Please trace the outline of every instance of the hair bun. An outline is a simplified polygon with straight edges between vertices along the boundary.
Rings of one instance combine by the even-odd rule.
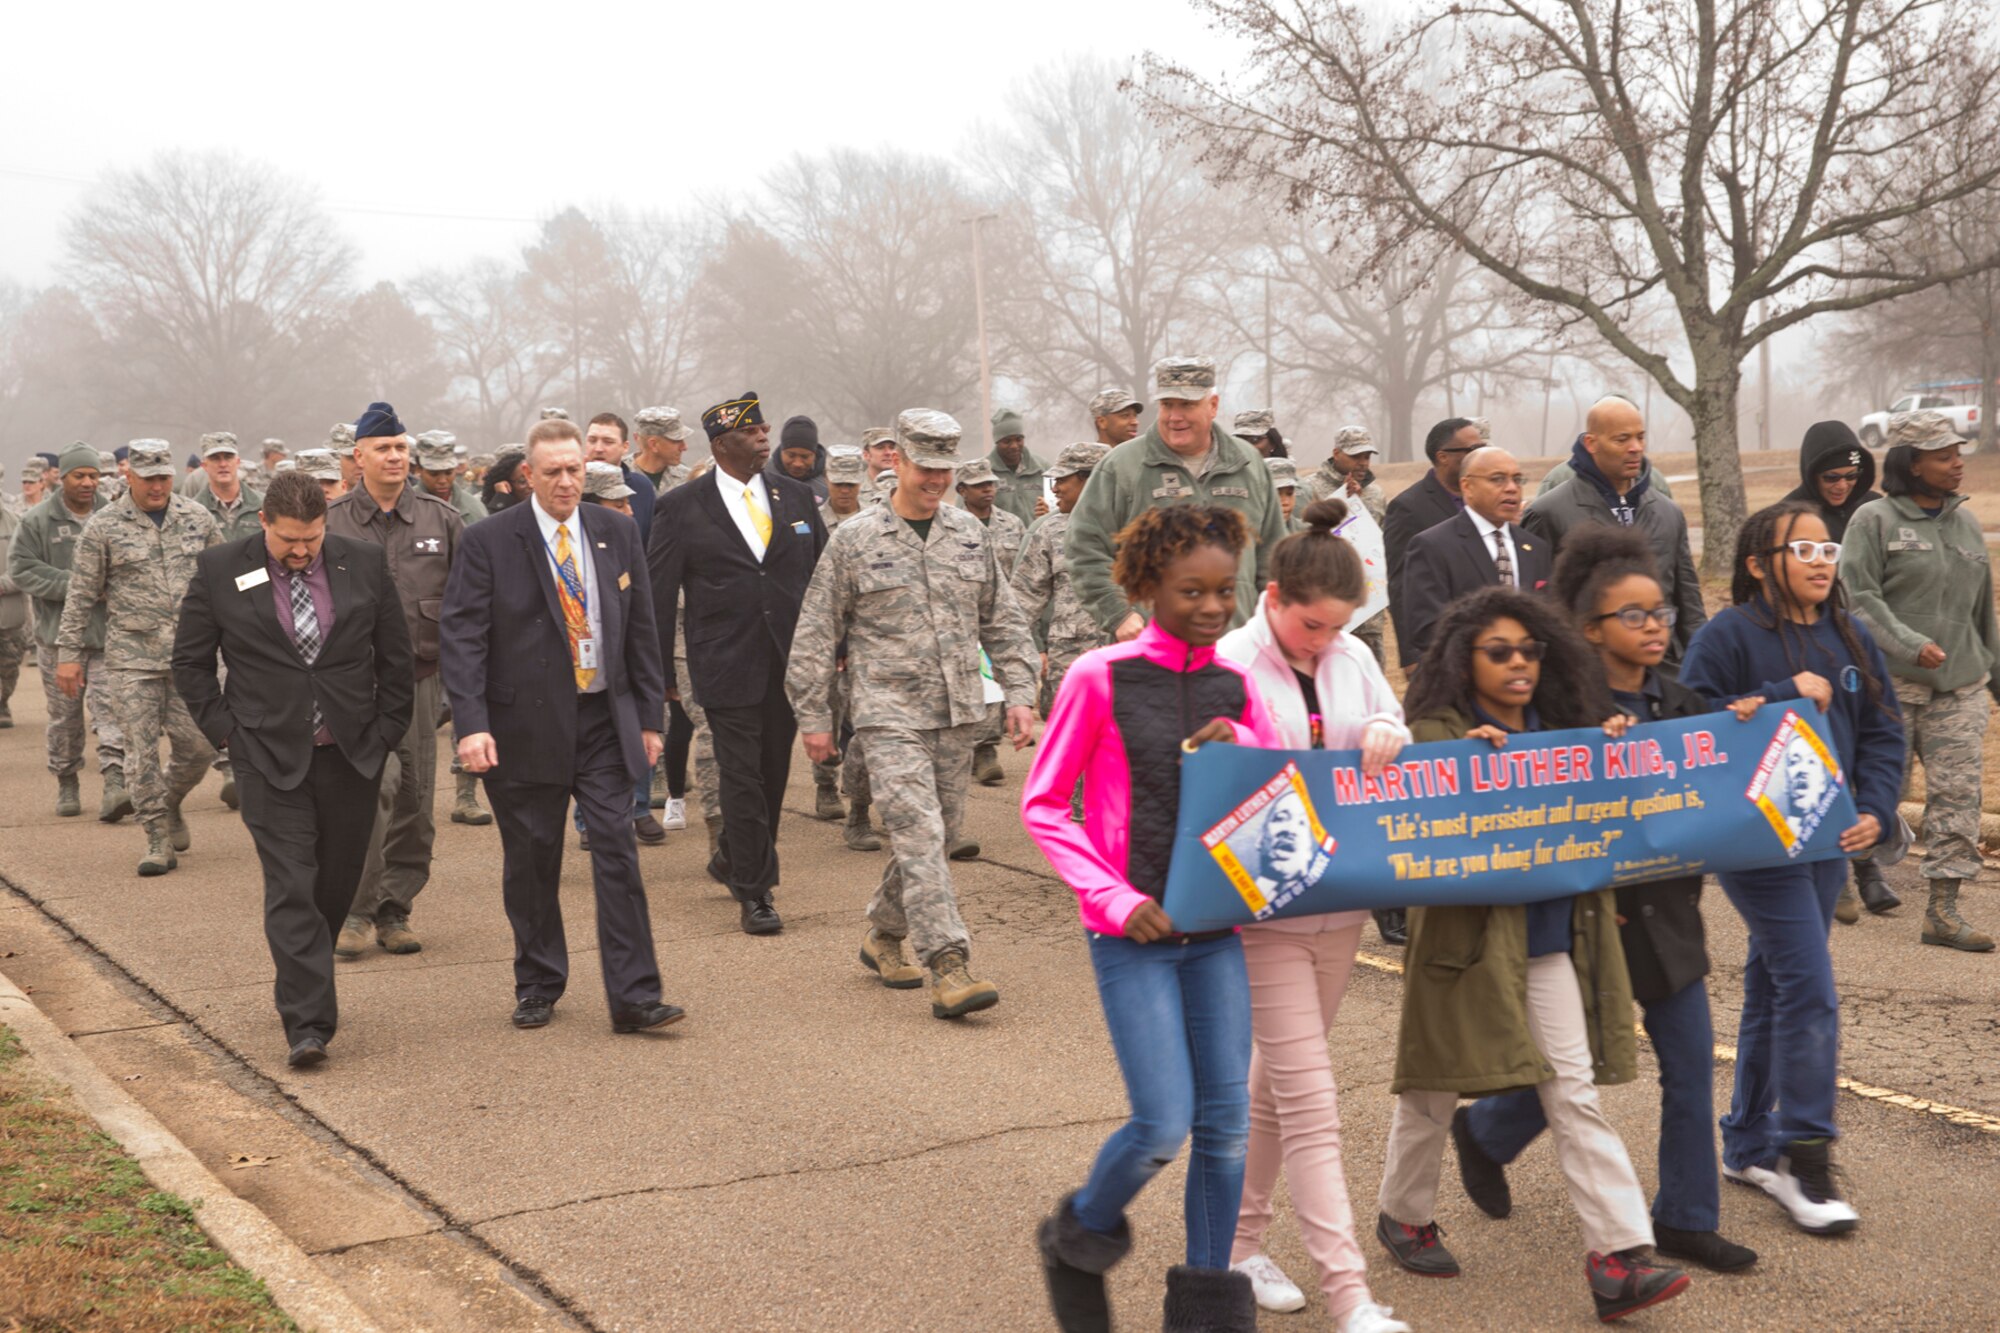
[[[1330,532],[1346,520],[1349,514],[1349,507],[1341,497],[1328,497],[1313,501],[1299,516],[1306,525],[1317,532]]]

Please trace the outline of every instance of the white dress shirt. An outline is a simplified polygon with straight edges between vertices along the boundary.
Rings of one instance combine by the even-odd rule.
[[[1469,506],[1464,510],[1479,532],[1489,554],[1496,557],[1499,551],[1504,548],[1512,575],[1509,586],[1520,587],[1521,568],[1517,552],[1507,529],[1490,522]]]
[[[597,644],[598,666],[593,681],[586,693],[605,691],[604,644],[593,549],[578,511],[574,511],[566,521],[558,522],[540,505],[538,497],[531,497],[531,505],[542,539],[552,578],[560,585],[562,577],[556,559],[559,529],[567,529],[570,548],[584,591],[584,603],[589,637]]]
[[[769,544],[758,531],[745,504],[745,494],[751,495],[768,520],[773,522],[767,489],[761,472],[754,474],[748,482],[740,482],[718,467],[713,470],[720,496],[755,558],[761,562]]]

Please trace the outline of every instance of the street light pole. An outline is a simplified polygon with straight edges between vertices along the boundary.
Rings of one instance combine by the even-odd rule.
[[[975,306],[979,351],[981,410],[980,437],[990,440],[991,424],[993,412],[991,390],[990,356],[986,325],[983,289],[983,253],[981,224],[997,219],[998,214],[990,213],[971,218]]]

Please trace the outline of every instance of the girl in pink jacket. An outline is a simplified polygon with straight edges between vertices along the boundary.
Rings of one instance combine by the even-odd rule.
[[[1187,1262],[1168,1273],[1165,1329],[1254,1330],[1255,1308],[1249,1280],[1228,1267],[1243,1181],[1251,1033],[1249,992],[1241,943],[1233,930],[1180,934],[1161,906],[1177,819],[1182,749],[1217,740],[1269,746],[1275,739],[1255,690],[1241,669],[1216,657],[1214,646],[1234,618],[1236,566],[1250,535],[1241,514],[1214,506],[1176,506],[1147,511],[1120,533],[1113,575],[1133,604],[1151,603],[1151,619],[1135,639],[1084,654],[1063,681],[1023,795],[1023,822],[1058,875],[1076,892],[1105,1018],[1131,1102],[1132,1118],[1106,1141],[1084,1185],[1041,1224],[1038,1238],[1056,1321],[1066,1333],[1110,1328],[1103,1276],[1131,1247],[1125,1207],[1192,1135],[1186,1195]],[[1088,795],[1088,822],[1071,822],[1068,800],[1080,775]]]

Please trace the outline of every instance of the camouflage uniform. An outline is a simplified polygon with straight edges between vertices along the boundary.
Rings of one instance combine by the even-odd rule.
[[[678,409],[664,406],[642,408],[635,416],[633,429],[635,438],[648,436],[680,442],[691,438],[692,430],[681,419]],[[654,481],[657,493],[663,494],[690,479],[692,468],[684,462],[667,467],[656,478],[651,474],[644,474]],[[638,471],[638,466],[635,460],[631,465]]]
[[[1082,654],[1109,643],[1108,637],[1078,601],[1071,581],[1066,547],[1069,515],[1056,511],[1041,519],[1029,533],[1027,544],[1012,574],[1011,585],[1025,615],[1033,622],[1047,609],[1050,613],[1046,639],[1047,667],[1038,703],[1045,716],[1068,670]]]
[[[848,673],[843,669],[836,672],[832,687],[833,733],[843,749],[836,759],[815,765],[815,783],[822,788],[836,786],[842,796],[864,807],[873,803],[859,747],[851,734]],[[860,453],[836,448],[828,453],[825,476],[829,484],[855,484],[861,488],[857,497],[861,505],[850,515],[839,515],[828,504],[820,510],[830,538],[841,525],[867,512],[868,477]]]
[[[112,705],[104,663],[105,613],[101,604],[86,617],[80,661],[84,664],[85,688],[77,700],[64,695],[56,684],[56,643],[74,557],[86,520],[77,518],[63,503],[59,482],[52,482],[52,491],[21,520],[7,557],[7,576],[31,599],[36,653],[48,714],[46,744],[49,773],[61,779],[77,773],[83,763],[86,706],[96,734],[99,772],[123,771],[124,741]],[[105,506],[101,498],[94,502],[93,513]]]
[[[1323,498],[1340,498],[1351,507],[1356,500],[1380,527],[1386,520],[1387,494],[1370,473],[1358,493],[1350,494],[1347,489],[1347,477],[1337,469],[1330,458],[1300,484],[1294,509],[1294,515],[1302,515],[1305,508]],[[1335,449],[1368,467],[1379,453],[1370,432],[1363,427],[1349,426],[1340,429],[1336,436]],[[1354,631],[1354,637],[1368,646],[1380,665],[1386,661],[1384,636],[1388,615],[1378,613]]]
[[[12,727],[10,705],[11,697],[17,685],[23,661],[32,641],[32,634],[27,595],[7,573],[8,556],[22,520],[14,509],[0,510],[0,726]]]
[[[988,536],[998,556],[1003,577],[1009,577],[1026,542],[1027,526],[1017,514],[1001,508],[997,499],[989,517],[982,520],[988,530]],[[976,748],[982,751],[997,747],[1004,736],[1004,709],[998,703],[989,705],[987,719],[976,739]],[[999,481],[987,458],[968,464],[960,470],[960,485],[981,484],[988,481]],[[1038,495],[1043,466],[1036,463],[1035,484]],[[994,760],[994,786],[999,783],[997,759]],[[996,413],[996,421],[1003,420],[1007,413]],[[1027,467],[1031,460],[1024,456],[1023,467]],[[982,754],[980,758],[989,759],[994,757]]]
[[[136,812],[150,833],[164,827],[168,814],[198,782],[216,755],[171,684],[171,659],[177,614],[201,552],[221,540],[215,521],[201,505],[184,497],[170,496],[164,521],[158,528],[128,495],[92,516],[78,541],[56,640],[60,664],[84,662],[89,652],[87,636],[92,610],[102,600],[108,613],[104,657],[113,703],[126,744],[126,780]],[[171,762],[162,775],[158,749],[163,733],[170,744]]]
[[[990,655],[1010,706],[1032,704],[1034,688],[1029,626],[1006,583],[986,527],[961,509],[941,505],[925,540],[888,506],[876,506],[842,523],[823,552],[803,602],[787,676],[787,691],[802,733],[832,733],[830,701],[838,644],[847,641],[853,720],[893,852],[867,915],[881,936],[909,940],[918,961],[929,967],[947,950],[968,951],[969,939],[955,901],[945,854],[962,821],[974,737],[986,715],[980,648]],[[899,418],[898,443],[904,455],[927,466],[957,466],[958,426],[945,414],[916,410]]]

